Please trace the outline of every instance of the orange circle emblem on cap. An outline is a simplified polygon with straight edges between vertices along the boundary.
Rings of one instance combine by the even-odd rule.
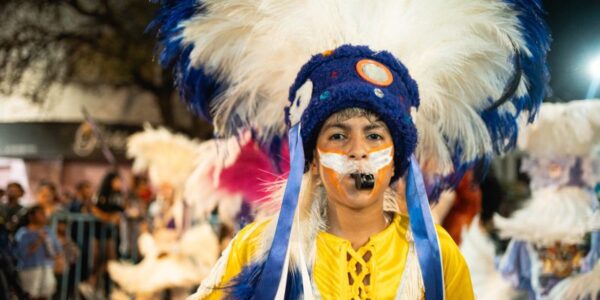
[[[393,76],[390,70],[386,66],[379,62],[369,59],[361,59],[356,65],[356,69],[360,77],[365,80],[375,85],[384,87],[390,85],[393,81]]]

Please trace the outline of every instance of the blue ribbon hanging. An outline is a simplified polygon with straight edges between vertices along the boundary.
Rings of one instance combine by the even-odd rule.
[[[443,273],[441,261],[441,256],[437,236],[429,207],[429,203],[420,169],[415,157],[412,155],[406,183],[406,201],[409,214],[410,224],[415,244],[425,288],[425,300],[439,300],[444,299],[444,292]]]
[[[276,295],[282,273],[287,251],[296,208],[298,203],[298,199],[304,171],[304,155],[303,146],[300,134],[300,125],[298,124],[290,129],[288,133],[290,156],[290,170],[284,193],[281,207],[273,240],[259,281],[256,287],[253,299],[274,299]]]

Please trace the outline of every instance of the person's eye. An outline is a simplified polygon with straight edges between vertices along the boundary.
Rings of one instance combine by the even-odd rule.
[[[376,133],[372,133],[367,136],[367,138],[370,140],[382,140],[384,139],[382,135]]]
[[[345,139],[345,136],[343,134],[339,133],[335,133],[331,135],[330,134],[329,140],[335,141],[340,140],[341,140]]]

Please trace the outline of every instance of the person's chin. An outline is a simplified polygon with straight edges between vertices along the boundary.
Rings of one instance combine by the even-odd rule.
[[[369,189],[359,190],[352,186],[345,186],[345,194],[346,198],[345,201],[348,207],[355,209],[360,209],[371,206],[376,200],[373,194],[373,189]]]

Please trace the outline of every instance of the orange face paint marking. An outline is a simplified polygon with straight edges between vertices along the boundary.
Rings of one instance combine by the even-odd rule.
[[[344,177],[356,172],[369,173],[375,175],[375,184],[373,189],[371,190],[370,195],[380,192],[382,188],[386,188],[388,186],[382,182],[386,178],[385,174],[388,173],[393,166],[393,147],[391,143],[386,144],[376,147],[370,151],[367,160],[363,160],[359,163],[355,160],[351,160],[348,154],[343,151],[335,149],[324,151],[317,147],[320,163],[323,167],[324,180],[328,182],[333,188],[333,190],[328,191],[334,193],[333,197],[340,198],[347,198],[348,196],[344,190],[342,184]]]

